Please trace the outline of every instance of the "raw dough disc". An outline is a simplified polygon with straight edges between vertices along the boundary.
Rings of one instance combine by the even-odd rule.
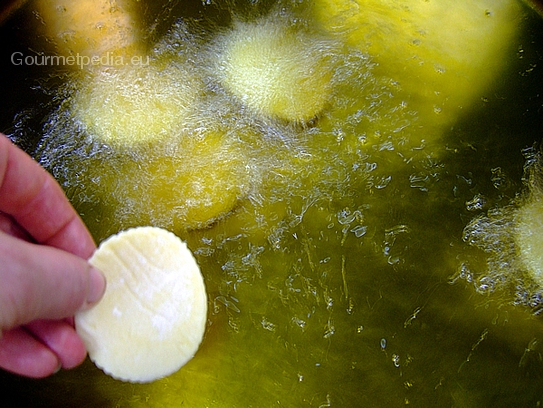
[[[75,314],[76,329],[86,345],[90,359],[105,372],[118,379],[133,382],[149,382],[174,373],[194,356],[201,342],[205,328],[207,309],[207,301],[203,279],[198,266],[186,244],[173,234],[163,229],[152,227],[139,227],[122,232],[109,238],[101,244],[89,261],[106,275],[107,287],[103,298],[93,309]]]

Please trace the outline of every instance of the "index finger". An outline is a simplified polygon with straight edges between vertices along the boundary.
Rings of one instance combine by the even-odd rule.
[[[66,197],[63,191],[54,178],[29,156],[17,147],[5,136],[0,133],[0,211],[9,214],[38,243],[55,247],[87,259],[92,255],[96,246],[88,230]]]

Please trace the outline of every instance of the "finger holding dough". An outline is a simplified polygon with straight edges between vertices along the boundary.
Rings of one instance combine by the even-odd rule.
[[[138,227],[114,235],[102,243],[89,262],[104,272],[108,282],[105,294],[100,303],[90,310],[78,313],[75,317],[76,330],[85,343],[91,360],[106,373],[117,379],[132,382],[150,382],[174,373],[194,356],[202,340],[205,328],[207,311],[207,300],[203,279],[196,261],[184,242],[168,231],[154,227]]]

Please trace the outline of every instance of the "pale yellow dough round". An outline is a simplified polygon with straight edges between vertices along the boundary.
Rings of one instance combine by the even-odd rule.
[[[172,63],[164,66],[159,62],[153,61],[146,65],[133,65],[108,67],[94,71],[85,78],[72,101],[72,109],[76,118],[81,122],[85,129],[97,139],[117,149],[128,149],[140,146],[150,146],[162,141],[172,139],[177,133],[177,127],[189,117],[198,97],[199,83],[184,65]]]
[[[238,23],[236,27],[221,40],[223,49],[219,56],[220,60],[217,72],[223,86],[255,114],[296,122],[307,122],[316,116],[324,109],[330,98],[332,70],[327,61],[327,49],[329,45],[314,39],[307,33],[271,20],[265,20],[252,23]]]
[[[543,247],[542,243],[543,231],[543,202],[539,199],[533,199],[522,206],[518,211],[517,217],[518,223],[515,236],[515,241],[519,249],[520,258],[526,268],[536,283],[543,287]]]
[[[168,231],[153,227],[139,227],[127,230],[111,237],[102,243],[89,261],[106,275],[107,286],[103,299],[92,309],[76,314],[75,319],[76,330],[85,343],[91,360],[106,373],[120,380],[134,382],[150,382],[174,373],[194,356],[203,338],[207,313],[207,300],[203,278],[192,254],[184,242]]]

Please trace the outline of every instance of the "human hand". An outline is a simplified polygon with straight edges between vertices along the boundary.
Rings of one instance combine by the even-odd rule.
[[[86,356],[85,346],[74,330],[72,315],[77,311],[90,308],[101,298],[105,290],[105,277],[86,261],[92,254],[96,247],[92,237],[55,180],[23,151],[18,149],[8,138],[0,134],[0,367],[21,375],[37,378],[48,376],[61,368],[72,368],[80,364]]]

